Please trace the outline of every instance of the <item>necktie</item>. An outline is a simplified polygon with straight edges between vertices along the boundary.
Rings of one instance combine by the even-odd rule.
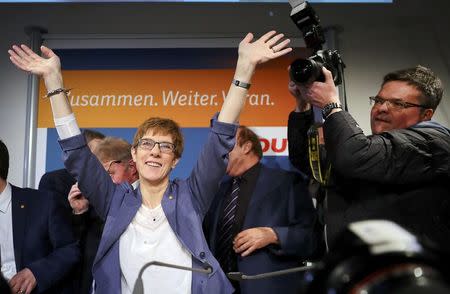
[[[222,268],[225,272],[232,271],[235,263],[235,255],[232,246],[232,242],[234,237],[236,233],[234,227],[235,222],[234,221],[237,208],[238,199],[239,193],[240,187],[239,189],[240,179],[234,177],[231,192],[225,199],[224,202],[222,216],[218,226],[217,254],[218,260]]]

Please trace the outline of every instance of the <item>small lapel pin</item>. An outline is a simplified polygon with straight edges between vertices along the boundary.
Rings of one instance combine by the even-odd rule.
[[[25,206],[26,205],[22,204],[20,206],[21,209],[25,208]]]

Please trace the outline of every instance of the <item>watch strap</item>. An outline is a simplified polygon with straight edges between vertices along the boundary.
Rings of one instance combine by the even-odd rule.
[[[325,119],[329,116],[333,109],[338,109],[336,108],[342,109],[342,105],[339,103],[334,102],[326,104],[322,110],[322,115],[324,120]]]

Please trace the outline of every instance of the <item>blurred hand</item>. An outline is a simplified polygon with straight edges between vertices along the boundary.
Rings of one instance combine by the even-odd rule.
[[[256,250],[265,247],[270,244],[278,244],[278,237],[272,228],[266,227],[257,227],[242,231],[236,236],[233,242],[233,247],[234,251],[244,257],[247,256]]]
[[[77,183],[75,183],[71,188],[69,192],[68,199],[69,202],[74,214],[81,214],[85,212],[89,209],[89,202],[82,194],[77,185]]]
[[[325,78],[325,82],[318,82],[316,81],[308,85],[298,86],[301,96],[308,102],[314,106],[321,108],[330,103],[340,103],[340,102],[337,90],[334,84],[333,78],[331,72],[324,67],[322,68]]]
[[[24,269],[20,271],[15,275],[13,276],[9,282],[9,284],[12,290],[12,293],[17,293],[30,294],[36,286],[37,284],[34,274],[32,273],[30,269],[26,268],[24,268]]]

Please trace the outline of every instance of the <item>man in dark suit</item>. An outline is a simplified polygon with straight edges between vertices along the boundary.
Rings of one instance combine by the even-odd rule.
[[[75,184],[76,180],[69,174],[65,168],[45,173],[41,178],[38,189],[43,190],[51,191],[64,208],[65,215],[70,219],[72,214],[72,209],[67,199],[71,187]],[[95,147],[105,136],[101,133],[93,130],[85,129],[83,132],[89,147],[92,151]]]
[[[211,250],[220,263],[225,272],[239,271],[247,275],[251,275],[274,271],[301,266],[303,261],[312,256],[319,244],[318,235],[315,230],[316,213],[305,184],[298,174],[291,173],[278,169],[270,169],[259,162],[262,157],[262,149],[257,135],[248,128],[241,126],[238,131],[235,147],[229,154],[229,162],[227,168],[227,177],[222,181],[220,189],[205,219],[205,233],[209,242]],[[237,293],[247,294],[254,293],[297,293],[301,279],[301,274],[297,273],[267,279],[244,281],[234,284]]]
[[[86,230],[84,222],[80,221],[80,217],[73,214],[73,209],[68,200],[68,195],[76,181],[65,168],[45,173],[41,178],[38,189],[42,191],[49,191],[55,195],[56,200],[61,207],[63,216],[71,223],[72,230],[75,236],[81,242],[81,250],[83,247],[83,240],[80,240],[85,233]],[[83,281],[83,277],[90,274],[90,264],[89,267],[84,266],[83,257],[82,261],[74,268],[71,280],[73,285],[74,293],[88,293],[88,291],[90,283],[89,282],[87,287]],[[84,129],[83,132],[90,150],[93,151],[101,140],[105,138],[105,135],[96,131],[88,129]],[[84,256],[84,251],[82,249],[82,255]]]
[[[0,139],[0,233],[1,255],[1,267],[2,273],[8,281],[13,293],[48,293],[71,293],[69,289],[65,289],[63,281],[79,259],[79,250],[69,225],[62,215],[60,209],[52,194],[32,189],[24,189],[13,186],[7,182],[7,178],[9,166],[9,154],[6,146]]]

